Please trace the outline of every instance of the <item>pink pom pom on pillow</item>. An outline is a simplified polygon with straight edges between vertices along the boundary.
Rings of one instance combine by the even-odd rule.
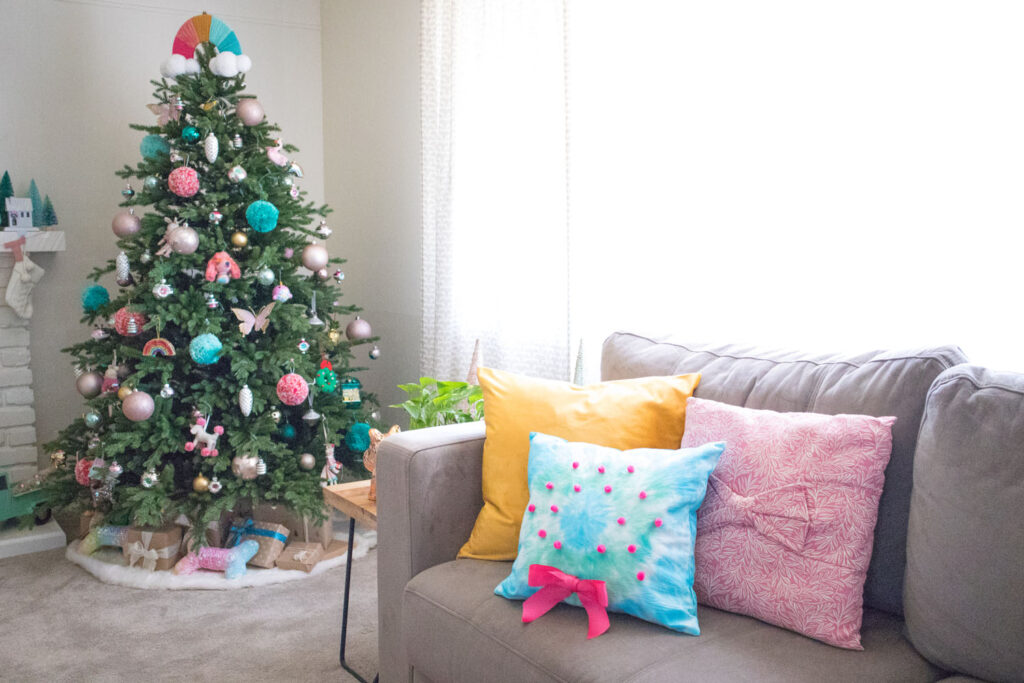
[[[863,588],[871,555],[885,468],[891,455],[893,417],[784,413],[738,407],[690,397],[687,406],[683,448],[712,441],[726,441],[726,448],[709,480],[706,498],[697,515],[695,590],[700,603],[753,617],[839,647],[859,650],[863,607]]]

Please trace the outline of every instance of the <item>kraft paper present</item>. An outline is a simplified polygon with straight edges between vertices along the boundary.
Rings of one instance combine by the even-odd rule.
[[[348,548],[348,545],[346,541],[338,539],[333,539],[330,544],[324,552],[321,561],[331,559],[342,555],[346,553]]]
[[[267,503],[260,503],[255,506],[250,517],[263,521],[276,523],[287,527],[291,532],[291,539],[306,542],[319,542],[326,550],[333,538],[331,508],[326,509],[327,517],[323,522],[315,523],[307,516],[300,516],[285,505],[274,505]]]
[[[249,561],[249,565],[265,568],[272,568],[284,548],[290,533],[289,529],[283,525],[262,521],[256,522],[251,519],[243,521],[239,519],[232,526],[228,546],[232,547],[240,543],[244,540],[256,540],[261,548]]]
[[[276,566],[281,569],[300,570],[309,573],[313,568],[323,557],[324,550],[322,545],[318,542],[309,542],[293,541],[287,545],[276,561]]]
[[[158,528],[133,526],[125,529],[122,550],[128,566],[141,568],[150,571],[163,571],[170,570],[181,556],[182,528],[174,524],[169,524]]]

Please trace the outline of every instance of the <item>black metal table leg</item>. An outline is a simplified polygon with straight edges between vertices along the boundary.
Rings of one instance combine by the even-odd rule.
[[[345,657],[350,590],[350,583],[354,544],[355,519],[350,517],[348,535],[348,544],[346,560],[346,574],[343,599],[343,610],[339,656],[341,667],[361,683],[368,683],[360,674],[347,665]],[[375,676],[373,680],[377,683],[379,676]]]

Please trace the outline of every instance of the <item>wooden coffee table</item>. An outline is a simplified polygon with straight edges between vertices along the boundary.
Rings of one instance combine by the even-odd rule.
[[[369,501],[370,480],[363,480],[324,487],[323,492],[325,503],[349,517],[348,541],[341,634],[339,653],[339,658],[342,668],[362,683],[368,683],[363,677],[347,665],[345,658],[352,560],[354,541],[354,530],[356,521],[375,530],[377,526],[377,518],[376,501]],[[377,681],[376,675],[373,682]]]

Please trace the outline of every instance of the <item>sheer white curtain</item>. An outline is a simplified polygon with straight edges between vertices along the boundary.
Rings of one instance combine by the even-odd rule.
[[[438,150],[452,168],[425,167],[425,205],[442,200],[448,213],[427,215],[427,236],[438,249],[425,264],[425,366],[449,374],[463,373],[475,336],[483,337],[489,363],[553,377],[566,377],[578,338],[586,339],[592,379],[602,337],[614,329],[677,334],[687,339],[784,345],[815,350],[858,350],[952,343],[961,345],[973,360],[1000,368],[1024,370],[1024,317],[1019,313],[1024,226],[1024,89],[1018,86],[1024,62],[1024,3],[972,4],[918,0],[824,3],[804,0],[700,2],[581,0],[536,3],[435,0],[424,8],[424,54],[450,57],[451,98],[431,102],[432,61],[424,58],[425,160]],[[447,48],[426,38],[432,19],[443,15],[454,36]],[[447,119],[447,147],[431,144],[436,112]],[[444,289],[474,281],[462,298]]]

